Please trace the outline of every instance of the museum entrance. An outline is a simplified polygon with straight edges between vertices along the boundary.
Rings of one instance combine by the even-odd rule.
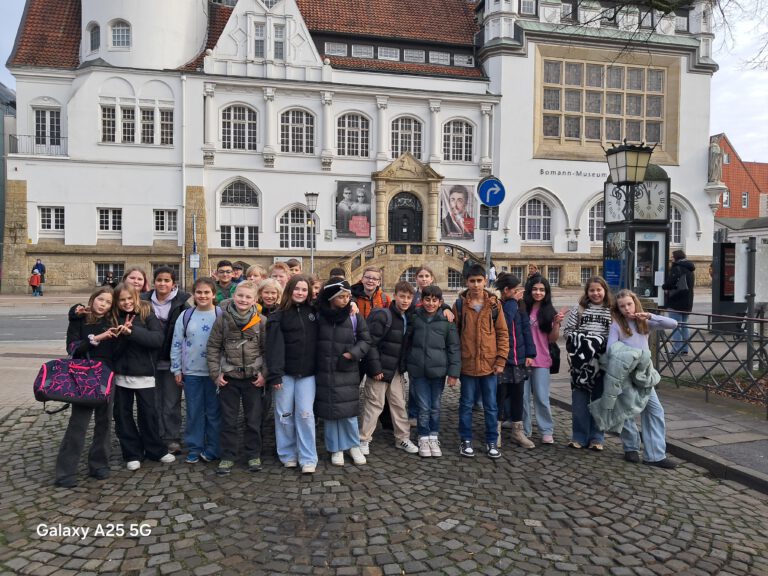
[[[422,233],[423,211],[422,205],[418,198],[412,194],[406,192],[402,192],[393,197],[389,205],[388,216],[388,237],[390,242],[422,242]]]

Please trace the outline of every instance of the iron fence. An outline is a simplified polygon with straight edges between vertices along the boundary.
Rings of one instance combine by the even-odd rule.
[[[688,329],[687,354],[674,351],[682,342],[682,330],[670,331],[660,331],[655,333],[653,349],[655,365],[663,378],[672,381],[677,386],[686,386],[704,389],[707,401],[711,392],[761,405],[766,408],[766,416],[768,420],[768,354],[765,349],[768,342],[768,319],[689,313],[686,325]]]

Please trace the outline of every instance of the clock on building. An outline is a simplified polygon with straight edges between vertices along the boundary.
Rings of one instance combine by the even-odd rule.
[[[634,220],[657,220],[664,221],[668,220],[669,180],[650,180],[638,184],[635,189]]]
[[[624,212],[625,202],[625,193],[623,189],[609,182],[605,184],[605,193],[604,198],[605,212],[604,219],[606,223],[621,222],[625,220]]]

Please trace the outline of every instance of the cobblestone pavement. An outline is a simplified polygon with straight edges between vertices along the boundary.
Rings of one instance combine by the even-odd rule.
[[[241,465],[227,478],[216,477],[214,464],[147,463],[136,473],[125,471],[114,443],[112,477],[101,482],[88,478],[83,460],[79,487],[70,490],[51,487],[54,459],[68,414],[46,415],[36,406],[19,407],[0,416],[4,464],[0,473],[0,574],[66,575],[105,574],[165,575],[170,574],[365,574],[575,574],[637,575],[666,574],[768,574],[768,499],[735,483],[721,483],[696,466],[683,463],[673,472],[623,462],[619,440],[609,437],[604,454],[565,448],[570,415],[555,408],[557,445],[526,450],[503,443],[501,460],[459,457],[455,391],[444,398],[444,458],[422,459],[395,449],[391,433],[376,432],[367,466],[332,467],[323,449],[317,473],[308,477],[279,466],[273,457],[272,422],[267,423],[264,471],[249,474]],[[59,536],[57,532],[78,527],[78,535]],[[480,431],[480,413],[474,413],[476,438]]]

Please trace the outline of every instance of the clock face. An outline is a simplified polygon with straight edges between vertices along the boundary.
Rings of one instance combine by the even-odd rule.
[[[620,188],[610,183],[606,183],[604,200],[605,206],[605,212],[604,219],[607,223],[624,221],[624,214],[625,198],[624,191]]]
[[[634,216],[635,220],[668,220],[668,181],[657,181],[646,181],[637,185],[635,189],[635,193]]]

